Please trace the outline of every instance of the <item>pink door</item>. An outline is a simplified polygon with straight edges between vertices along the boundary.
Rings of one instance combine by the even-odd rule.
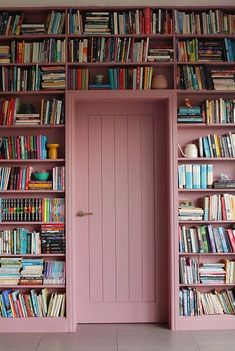
[[[154,105],[142,104],[119,106],[108,104],[94,104],[90,106],[83,104],[77,106],[78,114],[76,120],[76,177],[76,211],[90,212],[93,214],[76,217],[77,239],[77,261],[78,283],[77,289],[78,307],[77,316],[79,323],[130,322],[152,322],[164,319],[167,311],[166,284],[163,271],[161,277],[155,277],[160,265],[166,269],[166,258],[156,246],[157,227],[155,221],[157,206],[155,201],[157,180],[156,179],[155,131],[158,127],[155,121]],[[161,304],[165,303],[164,312]]]

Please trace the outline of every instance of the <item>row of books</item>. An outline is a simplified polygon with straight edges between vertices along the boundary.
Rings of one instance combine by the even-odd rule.
[[[28,105],[24,103],[17,97],[9,99],[1,98],[0,101],[0,125],[34,125],[47,124],[56,125],[64,123],[64,101],[56,98],[50,99],[46,99],[44,98],[41,100],[39,112],[36,112],[36,107],[33,105]]]
[[[208,292],[202,292],[196,289],[190,288],[182,288],[179,292],[179,312],[180,316],[186,316],[209,315],[225,315],[223,314],[234,315],[235,313],[235,295],[234,291],[225,289],[221,291],[215,290]]]
[[[52,174],[53,181],[52,182],[53,186],[53,190],[65,190],[65,166],[55,166],[57,167],[53,167]]]
[[[15,228],[17,229],[1,230],[0,233],[0,254],[41,254],[41,237],[40,232],[32,231],[27,230],[29,229],[21,228]]]
[[[0,138],[0,152],[1,158],[10,160],[13,159],[23,160],[32,159],[40,159],[44,160],[47,159],[47,137],[43,135],[31,135],[26,136],[4,136]]]
[[[24,14],[17,14],[6,11],[0,12],[0,35],[4,35],[8,36],[12,35],[37,34],[62,34],[64,30],[65,14],[64,12],[54,11],[54,10],[49,13],[45,19],[45,23],[24,23]]]
[[[70,34],[97,34],[102,33],[119,35],[118,34],[171,34],[173,29],[171,11],[164,9],[152,9],[148,7],[147,8],[124,11],[116,11],[108,12],[100,11],[86,12],[82,13],[78,10],[69,9],[68,20],[68,29]]]
[[[235,42],[231,39],[226,38],[219,40],[209,40],[211,41],[205,40],[200,40],[196,38],[192,39],[189,39],[181,41],[178,41],[177,45],[178,51],[178,60],[181,62],[191,62],[210,61],[208,62],[217,61],[221,62],[223,61],[230,62],[235,60]]]
[[[202,11],[201,13],[190,11],[187,12],[178,10],[175,11],[175,32],[178,34],[202,34],[206,35],[211,34],[227,34],[231,35],[235,33],[235,29],[234,20],[235,15],[233,13],[225,12],[216,8],[215,10]]]
[[[17,257],[5,258],[1,257],[0,260],[0,285],[65,285],[65,262],[63,261],[44,260],[43,258],[25,258]]]
[[[136,68],[111,68],[108,70],[111,89],[112,90],[119,90],[117,89],[124,90],[128,89],[137,90],[147,90],[151,89],[152,80],[153,72],[153,67],[138,67]]]
[[[52,63],[65,62],[65,58],[66,48],[65,40],[51,38],[49,39],[44,39],[43,41],[27,42],[24,41],[20,42],[12,41],[10,45],[0,45],[0,63]]]
[[[195,258],[190,258],[180,257],[179,263],[180,277],[180,283],[185,285],[190,284],[212,284],[216,285],[217,284],[235,284],[235,262],[225,259],[220,262],[211,263],[205,262],[200,262]]]
[[[65,229],[64,224],[59,224],[53,223],[55,224],[43,224],[41,227],[41,249],[42,253],[49,254],[64,254],[65,252]]]
[[[210,284],[214,285],[219,284],[235,284],[234,268],[235,262],[230,262],[226,259],[226,266],[224,260],[221,262],[212,263],[202,262],[201,263],[195,258],[190,258],[180,257],[179,261],[180,283],[185,285],[190,284]]]
[[[220,98],[215,100],[209,99],[205,100],[204,105],[206,121],[206,123],[210,124],[211,123],[235,123],[235,99],[226,99]]]
[[[235,41],[227,38],[215,41],[201,40],[195,39],[189,39],[181,41],[178,41],[177,45],[178,53],[178,60],[181,62],[194,62],[207,61],[211,62],[213,61],[224,62],[222,61],[230,62],[235,60]]]
[[[0,190],[60,190],[65,190],[65,166],[59,166],[52,168],[52,177],[51,175],[52,180],[46,181],[35,181],[32,171],[34,169],[30,166],[24,166],[20,167],[0,167]]]
[[[182,253],[211,253],[209,252],[218,253],[226,253],[235,252],[235,230],[231,228],[224,228],[220,226],[214,227],[211,224],[198,226],[193,227],[179,226],[179,251]]]
[[[56,222],[64,222],[64,198],[0,198],[0,222],[28,221]]]
[[[30,231],[29,229],[21,228],[2,230],[0,232],[0,254],[38,254],[45,253],[49,254],[53,253],[64,254],[65,250],[65,230],[63,224],[55,224],[51,225],[47,224],[41,225],[41,231]]]
[[[61,89],[65,89],[65,67],[61,66],[45,67],[40,67],[37,65],[30,67],[16,67],[18,66],[10,67],[4,67],[3,65],[0,71],[0,90],[4,92],[11,91],[37,91],[45,89],[47,90],[54,89],[52,90]]]
[[[235,157],[235,134],[234,134],[230,132],[228,134],[220,135],[216,133],[207,135],[203,137],[199,137],[199,157],[216,158],[223,157],[227,158],[231,158]]]
[[[213,165],[211,164],[181,164],[179,165],[178,166],[178,188],[181,189],[204,189],[211,188],[213,184]]]
[[[76,39],[69,41],[69,61],[74,62],[86,63],[89,62],[148,62],[149,41],[149,37],[142,39],[126,38],[115,38],[111,37],[107,38],[103,37],[94,38]]]
[[[204,220],[214,221],[219,220],[217,221],[224,220],[234,220],[235,218],[235,195],[229,194],[225,194],[213,195],[207,196],[202,199],[202,203],[204,211],[203,221]]]
[[[0,294],[0,316],[6,318],[12,318],[35,317],[65,317],[65,293],[52,292],[50,293],[47,288],[37,291],[31,289],[29,293],[23,293],[18,290],[7,289],[2,291]]]

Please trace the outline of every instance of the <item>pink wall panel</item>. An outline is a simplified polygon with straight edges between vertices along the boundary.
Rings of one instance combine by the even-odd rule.
[[[154,119],[152,115],[141,117],[141,136],[140,134],[141,142],[141,195],[142,211],[141,215],[142,219],[142,254],[143,260],[142,264],[143,284],[143,301],[155,301],[155,250],[154,246],[155,242],[154,203],[154,152],[153,143]]]
[[[130,276],[130,300],[134,302],[142,301],[143,297],[143,287],[142,264],[143,260],[142,253],[142,217],[141,213],[142,209],[141,186],[141,144],[140,137],[141,133],[140,126],[140,116],[134,117],[128,118],[128,171],[129,193],[129,241],[131,244],[129,248]]]
[[[103,301],[108,302],[112,302],[116,301],[116,239],[115,216],[115,198],[116,194],[115,173],[115,159],[114,142],[115,138],[114,121],[114,116],[103,116],[101,120],[102,128],[102,153],[101,157],[102,177],[102,228],[103,234],[102,238],[103,272]]]
[[[116,191],[116,204],[115,202],[116,210],[116,264],[117,302],[129,302],[130,297],[129,280],[129,234],[128,225],[123,226],[123,223],[128,223],[128,187],[129,189],[128,180],[127,134],[127,116],[123,116],[115,119],[115,169]]]
[[[102,226],[102,220],[103,216],[102,209],[102,186],[101,151],[102,153],[101,144],[102,137],[101,130],[101,116],[93,116],[89,118],[89,157],[89,173],[88,177],[89,181],[89,205],[94,215],[90,218],[89,227],[89,244],[90,248],[89,252],[90,276],[90,300],[93,302],[99,302],[103,301],[103,247],[102,243],[103,239]]]

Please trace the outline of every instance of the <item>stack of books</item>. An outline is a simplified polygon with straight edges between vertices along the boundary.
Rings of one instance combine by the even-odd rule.
[[[36,35],[34,34],[40,35],[45,34],[45,27],[44,23],[40,23],[34,24],[35,23],[28,24],[25,23],[21,24],[21,33],[24,35]]]
[[[20,284],[23,285],[42,285],[43,279],[43,259],[30,259],[22,258],[22,268],[20,278]]]
[[[179,220],[183,221],[188,220],[202,220],[203,218],[204,212],[203,208],[192,206],[194,205],[185,205],[181,204],[178,209],[179,219]]]
[[[65,253],[65,228],[63,224],[55,224],[51,225],[47,224],[41,226],[41,249],[42,253],[48,254],[52,253],[57,254],[61,254]]]
[[[10,49],[9,45],[0,45],[0,63],[10,63],[10,57],[11,57],[10,53]]]
[[[147,61],[150,62],[165,62],[172,61],[173,59],[174,49],[170,48],[150,48],[148,51]]]
[[[110,16],[109,12],[87,12],[85,16],[84,34],[110,34],[109,17]]]
[[[213,187],[216,189],[235,189],[235,180],[218,180],[213,183]]]
[[[177,115],[177,119],[178,123],[202,123],[203,121],[202,110],[200,106],[189,106],[191,107],[185,106],[180,106],[178,109]]]
[[[15,116],[15,125],[23,125],[27,126],[28,125],[35,126],[40,125],[41,121],[39,112],[34,114],[32,113],[16,113]]]
[[[30,180],[28,184],[28,190],[52,190],[53,186],[52,185],[52,181],[40,181]]]
[[[65,262],[63,261],[46,261],[45,260],[44,265],[43,284],[54,285],[64,285],[65,283]]]
[[[235,74],[235,68],[233,69],[221,69],[211,70],[211,77],[213,84],[215,90],[235,90],[235,82],[234,78]]]
[[[3,285],[16,285],[19,283],[20,275],[19,271],[20,271],[22,265],[21,258],[2,258],[4,257],[0,258],[0,266],[1,264],[0,271],[0,284]]]
[[[226,275],[225,268],[225,264],[223,263],[202,263],[199,269],[199,273],[200,281],[202,284],[214,284],[212,285],[219,284],[224,284],[225,282]]]
[[[62,66],[56,66],[48,67],[44,66],[40,68],[42,73],[41,80],[41,85],[42,89],[50,90],[50,89],[54,90],[61,89],[65,89],[65,68]]]
[[[198,46],[198,61],[220,61],[218,62],[225,61],[226,59],[226,53],[224,49],[224,45],[222,41],[199,41]]]

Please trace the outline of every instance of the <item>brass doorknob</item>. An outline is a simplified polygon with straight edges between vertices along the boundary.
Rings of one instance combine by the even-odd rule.
[[[92,214],[94,213],[90,212],[79,211],[77,214],[77,216],[81,217],[85,216],[94,215]]]

